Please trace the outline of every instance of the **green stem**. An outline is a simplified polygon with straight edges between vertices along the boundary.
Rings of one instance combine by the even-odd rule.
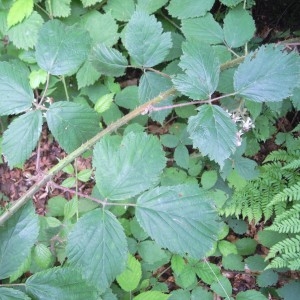
[[[59,163],[53,167],[38,181],[23,195],[19,199],[13,203],[11,207],[0,216],[0,226],[2,226],[6,220],[7,220],[24,205],[28,202],[31,198],[39,189],[50,181],[54,175],[60,171],[70,163],[74,161],[75,158],[81,155],[88,149],[89,149],[103,137],[107,134],[114,132],[119,128],[127,123],[134,118],[147,111],[149,107],[164,100],[176,92],[176,88],[172,88],[162,93],[156,97],[149,101],[141,105],[126,115],[110,125],[78,148],[63,159],[59,161]]]
[[[63,76],[62,75],[61,79],[63,83],[65,93],[66,97],[66,100],[69,101],[69,96],[66,84],[65,77]]]

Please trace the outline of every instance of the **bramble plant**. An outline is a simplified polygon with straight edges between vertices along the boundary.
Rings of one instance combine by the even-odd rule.
[[[258,142],[269,137],[273,131],[265,132],[264,126],[280,111],[285,99],[291,108],[299,106],[300,61],[298,52],[287,49],[288,41],[272,44],[260,45],[253,39],[256,28],[250,9],[255,2],[243,0],[220,0],[224,13],[216,20],[213,7],[217,1],[179,0],[116,0],[48,1],[18,0],[0,2],[0,34],[2,39],[0,69],[0,113],[4,131],[1,144],[2,154],[9,167],[21,167],[39,145],[43,124],[47,125],[51,134],[68,155],[49,170],[42,172],[37,168],[36,183],[17,200],[3,208],[0,218],[0,298],[7,299],[183,299],[212,299],[214,293],[231,300],[232,284],[207,257],[212,255],[228,257],[223,264],[231,266],[237,262],[244,268],[241,256],[253,254],[256,244],[246,238],[236,245],[225,241],[229,228],[220,215],[230,184],[236,180],[234,187],[259,176],[256,162],[244,156],[254,150],[246,139]],[[45,216],[37,216],[32,201],[33,195],[46,184],[65,189],[74,195],[70,202],[61,196],[50,196]],[[167,287],[151,276],[152,272],[169,263],[172,268],[179,290],[169,293]],[[139,85],[120,86],[121,78],[133,70],[140,71]],[[93,168],[78,172],[74,160],[81,155],[91,156]],[[91,196],[78,192],[78,181],[86,182],[92,179],[96,182]],[[261,291],[240,292],[236,299],[267,299]],[[146,129],[149,122],[166,126],[166,133],[157,136]],[[54,182],[53,177],[62,170],[70,176],[60,185]],[[197,285],[199,278],[208,286],[209,290]],[[269,119],[263,112],[271,111]]]

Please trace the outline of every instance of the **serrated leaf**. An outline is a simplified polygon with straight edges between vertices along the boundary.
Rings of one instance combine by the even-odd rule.
[[[210,46],[193,41],[189,41],[183,44],[183,54],[181,57],[179,65],[186,74],[179,74],[172,80],[177,90],[192,99],[204,99],[209,98],[216,89],[218,84],[220,71],[220,63],[214,52],[214,49]]]
[[[36,299],[43,300],[54,299],[67,300],[71,299],[78,300],[86,299],[95,300],[99,299],[98,293],[95,287],[88,284],[82,277],[78,270],[68,267],[60,268],[62,267],[57,267],[45,271],[39,272],[28,278],[25,284],[26,288],[26,292],[28,293]]]
[[[228,270],[239,271],[244,271],[245,269],[245,264],[243,261],[243,257],[239,255],[235,254],[230,254],[222,258],[222,264],[224,268],[224,269]]]
[[[224,17],[224,25],[223,27],[225,40],[227,45],[231,48],[235,48],[240,47],[247,43],[254,35],[256,29],[254,21],[252,17],[243,7],[239,6],[239,7],[229,10],[228,14]]]
[[[115,95],[115,93],[111,93],[104,95],[99,98],[95,104],[94,109],[94,110],[100,114],[107,110],[108,110],[112,103]]]
[[[193,142],[193,146],[199,149],[203,155],[207,155],[210,159],[215,161],[222,167],[225,161],[236,149],[236,135],[237,129],[230,117],[221,107],[213,105],[203,105],[198,109],[199,113],[195,116],[190,117],[188,123],[188,127],[187,129]]]
[[[24,49],[27,50],[30,48],[32,48],[36,45],[38,37],[38,33],[44,21],[42,17],[35,11],[33,11],[33,13],[26,19],[23,22],[16,25],[10,28],[7,33],[8,36],[10,41],[18,48]]]
[[[240,3],[244,1],[242,0],[220,0],[220,2],[227,6],[231,7],[235,6]]]
[[[153,72],[145,72],[140,79],[140,81],[138,89],[139,101],[141,104],[146,102],[152,99],[157,96],[161,93],[166,91],[172,87],[172,83],[170,79],[162,76]],[[158,122],[162,124],[167,116],[171,111],[173,109],[166,109],[156,112],[150,112],[150,116],[153,120]],[[156,106],[159,107],[161,106],[172,105],[172,101],[176,96],[170,96]]]
[[[153,15],[149,16],[149,15],[142,11],[136,11],[132,16],[128,23],[126,27],[124,42],[125,46],[128,51],[130,55],[138,65],[145,67],[152,67],[162,62],[163,62],[169,51],[172,46],[171,36],[170,33],[163,33],[163,29],[161,23],[157,21]]]
[[[7,26],[10,27],[19,23],[25,18],[29,17],[33,10],[33,6],[34,6],[33,0],[16,0],[11,7],[8,13],[7,20]]]
[[[204,16],[205,15],[207,11],[211,10],[215,1],[213,0],[200,1],[194,0],[193,1],[189,0],[171,0],[169,5],[167,8],[171,16],[176,17],[180,19],[184,19],[189,18]]]
[[[112,17],[111,12],[104,14],[99,13],[99,12],[94,10],[82,16],[80,21],[84,28],[89,32],[94,44],[98,43],[102,43],[109,47],[113,46],[119,40],[118,26],[114,18]],[[99,28],[105,28],[105,30],[102,30],[100,35],[99,32]]]
[[[148,135],[144,133],[135,133],[131,132],[123,137],[122,141],[113,136],[105,136],[95,147],[93,157],[93,164],[96,169],[95,176],[98,189],[103,197],[113,200],[120,200],[135,196],[158,183],[160,174],[165,166],[166,161],[162,147],[159,141],[156,137]]]
[[[257,276],[257,283],[259,287],[266,287],[274,285],[278,282],[279,277],[278,273],[273,270],[269,269],[265,270]]]
[[[175,148],[174,155],[174,159],[177,165],[182,168],[184,169],[188,169],[189,165],[189,154],[188,150],[185,145],[181,144],[180,144]]]
[[[55,103],[51,105],[46,114],[47,123],[52,133],[61,146],[65,151],[70,152],[76,149],[83,143],[97,134],[100,130],[99,125],[99,121],[98,114],[94,110],[87,106],[82,104],[62,101]]]
[[[64,217],[66,220],[71,219],[77,212],[78,214],[78,199],[79,198],[75,197],[74,198],[66,203],[64,207]]]
[[[0,299],[3,300],[30,300],[30,299],[27,295],[20,291],[12,288],[0,287]]]
[[[52,260],[52,254],[48,247],[43,244],[39,243],[34,248],[32,258],[37,264],[40,268],[45,269],[49,266]]]
[[[107,4],[104,8],[105,11],[108,12],[110,11],[113,17],[119,21],[127,21],[130,19],[134,12],[135,8],[135,4],[133,0],[125,0],[127,1],[121,0],[107,0]]]
[[[126,58],[122,54],[122,53],[115,49],[108,47],[101,43],[100,43],[93,47],[91,56],[90,60],[97,71],[105,75],[110,76],[122,76],[125,72],[125,70],[128,64]]]
[[[169,0],[138,0],[136,5],[136,9],[138,10],[142,10],[147,13],[150,14],[154,13],[156,11],[165,5],[168,1]]]
[[[128,292],[132,291],[137,288],[142,276],[142,271],[140,262],[132,256],[130,254],[128,257],[126,268],[120,275],[118,275],[116,279],[121,288],[125,291]]]
[[[7,278],[16,271],[23,262],[27,258],[30,253],[32,247],[36,241],[38,234],[39,230],[38,217],[35,213],[32,203],[30,200],[26,205],[22,207],[9,219],[5,222],[3,226],[0,226],[0,278],[2,279]]]
[[[97,209],[86,214],[80,218],[69,234],[67,248],[66,248],[69,264],[80,269],[86,279],[103,292],[120,273],[124,270],[127,258],[127,247],[126,238],[121,225],[113,214],[107,210]]]
[[[29,108],[34,98],[32,90],[29,84],[28,79],[29,72],[27,71],[21,70],[17,64],[5,62],[0,62],[0,115],[4,115],[15,114],[19,113]]]
[[[47,1],[45,2],[48,12],[52,14],[50,15],[53,17],[67,17],[69,16],[71,12],[71,8],[70,6],[71,0],[50,0],[52,1]],[[49,8],[49,3],[52,6],[50,7]]]
[[[8,129],[4,132],[2,144],[2,150],[7,160],[9,167],[13,168],[12,167],[17,165],[21,165],[29,158],[39,139],[41,133],[43,120],[41,111],[35,110],[36,111],[31,111],[18,117],[9,125]]]
[[[45,84],[47,79],[47,72],[41,69],[37,69],[39,70],[34,70],[30,73],[29,77],[30,85],[32,89],[38,88],[40,84]]]
[[[93,5],[99,2],[103,2],[103,0],[81,0],[81,3],[82,1],[84,7],[88,7]]]
[[[92,170],[90,169],[85,169],[81,171],[77,174],[78,181],[79,180],[83,182],[85,182],[89,181],[89,178],[90,180],[92,174]]]
[[[256,52],[252,52],[248,54],[243,63],[239,66],[234,75],[234,88],[237,93],[249,100],[259,102],[273,102],[280,101],[290,96],[297,85],[299,81],[300,68],[299,57],[295,52],[285,52],[282,46],[268,45],[267,46],[263,46]]]
[[[162,292],[156,291],[146,291],[148,292],[143,292],[138,295],[139,296],[134,297],[134,300],[154,300],[152,299],[159,300],[166,300],[171,296],[167,294],[163,294]]]
[[[212,208],[211,203],[205,192],[196,185],[191,185],[187,184],[168,187],[158,187],[141,195],[137,200],[136,216],[143,229],[161,246],[168,249],[173,252],[182,255],[188,253],[191,257],[199,259],[204,257],[205,255],[212,247],[217,238],[219,227],[218,219],[216,211]]]
[[[182,31],[187,40],[192,40],[194,39],[200,42],[211,44],[218,44],[223,43],[223,31],[221,26],[216,22],[211,13],[207,13],[205,16],[197,18],[182,20]]]
[[[250,290],[243,292],[239,292],[236,297],[236,300],[265,300],[269,299],[262,294],[262,293],[255,290]]]
[[[90,38],[88,33],[84,30],[75,25],[73,26],[68,26],[57,20],[50,20],[44,24],[40,31],[36,47],[36,57],[38,65],[43,69],[53,75],[70,75],[74,74],[85,60],[86,59],[90,49]]]
[[[88,60],[84,62],[84,63],[80,68],[76,74],[76,78],[79,90],[80,89],[84,87],[89,86],[93,84],[100,78],[101,74],[101,73],[96,70],[93,65],[89,60]]]
[[[218,279],[211,284],[211,288],[214,292],[223,297],[229,298],[228,295],[229,297],[232,293],[232,287],[230,282],[229,279],[223,276],[220,276]]]

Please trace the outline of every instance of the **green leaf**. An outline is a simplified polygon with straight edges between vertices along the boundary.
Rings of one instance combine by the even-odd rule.
[[[91,61],[96,70],[101,73],[108,76],[122,76],[125,72],[125,70],[128,64],[126,58],[122,54],[122,53],[115,49],[108,47],[101,43],[93,47],[91,57]]]
[[[59,143],[62,148],[69,153],[79,147],[83,143],[97,134],[100,130],[99,125],[99,121],[98,114],[94,110],[87,106],[82,104],[62,101],[55,103],[51,105],[46,114],[47,122],[50,129],[55,138]]]
[[[44,269],[48,268],[50,264],[52,261],[52,254],[48,247],[43,244],[39,243],[34,248],[32,258],[35,262],[40,268]]]
[[[257,283],[259,287],[266,287],[274,285],[278,282],[279,277],[278,273],[273,270],[269,269],[264,271],[257,276]]]
[[[221,26],[216,22],[211,13],[207,13],[204,17],[182,20],[182,31],[187,40],[196,40],[199,42],[211,44],[218,44],[223,43],[223,31]]]
[[[231,7],[235,6],[240,3],[244,1],[242,0],[220,0],[220,2],[227,6]]]
[[[300,291],[300,285],[299,280],[294,280],[287,283],[281,288],[277,289],[277,291],[278,295],[284,299],[291,300],[298,300]]]
[[[236,300],[267,300],[268,298],[266,297],[261,293],[257,291],[253,290],[249,290],[244,292],[239,292],[237,296],[236,295]]]
[[[0,287],[0,299],[3,300],[30,300],[30,299],[27,295],[20,291],[12,288]]]
[[[88,7],[93,5],[99,2],[103,2],[103,0],[81,0],[81,3],[82,1],[84,7]]]
[[[167,0],[138,0],[136,6],[137,10],[142,10],[147,13],[150,14],[154,13],[155,12],[162,7],[169,1]]]
[[[172,80],[177,90],[192,99],[205,99],[210,97],[216,89],[218,84],[220,71],[220,63],[212,47],[195,41],[189,41],[183,44],[183,54],[181,57],[179,65],[186,74],[179,74]]]
[[[161,261],[165,261],[166,264],[169,260],[169,258],[165,250],[161,249],[161,248],[156,242],[148,240],[147,240],[138,244],[138,252],[144,262],[151,264],[154,264]]]
[[[169,187],[159,187],[145,193],[137,199],[136,216],[143,229],[160,245],[175,253],[183,255],[187,253],[192,257],[200,259],[212,248],[214,243],[217,239],[219,224],[217,221],[217,214],[212,207],[210,201],[205,193],[198,186],[185,184]]]
[[[95,300],[99,299],[98,293],[95,287],[89,285],[86,281],[82,279],[81,274],[75,269],[68,267],[61,268],[57,267],[45,271],[39,272],[28,278],[25,284],[26,288],[26,292],[28,293],[36,299],[43,300],[54,299],[67,300],[71,299],[78,300],[86,299]]]
[[[84,87],[89,86],[93,84],[100,78],[101,74],[101,73],[96,70],[91,62],[91,61],[88,60],[84,62],[84,63],[80,68],[76,74],[77,83],[78,85],[78,89],[80,89]]]
[[[55,217],[57,216],[60,217],[60,216],[64,216],[64,207],[67,202],[68,201],[64,198],[60,196],[57,196],[50,198],[47,202],[46,210],[47,214],[45,215]]]
[[[80,171],[77,176],[77,179],[83,182],[86,182],[90,180],[92,174],[92,170],[90,169],[85,169],[81,171]]]
[[[212,300],[214,299],[214,295],[210,292],[201,287],[197,287],[193,289],[192,292],[190,300]]]
[[[29,255],[32,247],[36,241],[38,234],[39,228],[38,221],[38,217],[35,213],[32,203],[30,200],[26,205],[22,207],[7,221],[0,228],[0,280],[8,277],[16,271]]]
[[[282,46],[268,45],[266,46],[262,46],[257,52],[248,54],[245,60],[238,68],[234,76],[234,87],[236,92],[247,99],[258,102],[271,101],[271,102],[280,101],[290,96],[297,85],[299,81],[299,56],[294,52],[285,52]]]
[[[204,171],[201,177],[201,184],[203,188],[207,190],[213,187],[216,183],[218,178],[218,174],[216,170],[214,170]]]
[[[133,0],[125,0],[127,1],[121,0],[108,0],[107,4],[104,8],[105,11],[108,12],[110,11],[113,17],[119,21],[127,21],[130,19],[134,12],[135,8],[135,4]]]
[[[158,291],[146,291],[148,292],[144,292],[133,298],[133,300],[154,300],[152,299],[159,300],[167,300],[170,296],[171,295],[164,294]]]
[[[66,220],[71,219],[77,212],[78,214],[78,199],[79,198],[75,197],[74,198],[66,203],[64,207],[64,219]]]
[[[254,239],[248,238],[243,238],[238,240],[237,240],[235,244],[237,248],[238,252],[238,254],[243,255],[250,255],[254,253],[255,253],[255,248],[256,250],[257,243]]]
[[[82,16],[80,21],[84,29],[88,31],[92,39],[94,44],[98,43],[102,43],[109,47],[113,46],[119,40],[118,26],[114,18],[112,17],[111,12],[105,13],[107,14],[102,14],[95,10],[94,10]],[[99,28],[105,28],[105,30],[101,30],[101,34],[99,34]]]
[[[43,69],[53,75],[70,75],[74,74],[85,60],[86,59],[90,49],[90,38],[88,33],[84,30],[75,25],[73,26],[68,26],[57,20],[50,20],[44,24],[40,31],[36,47],[36,57],[38,65]]]
[[[199,278],[204,282],[209,285],[213,283],[216,279],[216,276],[220,278],[221,274],[220,270],[217,265],[207,262],[200,262],[198,263],[197,263],[195,271]]]
[[[115,93],[111,93],[104,95],[99,98],[95,104],[94,109],[94,110],[100,114],[107,110],[108,110],[112,103],[114,98]]]
[[[95,174],[97,186],[102,196],[112,200],[122,200],[136,195],[157,184],[161,173],[165,165],[166,161],[162,147],[159,141],[156,137],[148,135],[144,133],[135,133],[131,132],[123,137],[122,141],[115,136],[105,136],[96,146],[94,150],[93,160],[93,164],[96,169]]]
[[[239,271],[244,271],[245,269],[245,263],[242,262],[243,259],[242,256],[235,254],[230,254],[222,258],[222,264],[224,268],[224,269],[228,270]]]
[[[38,88],[40,84],[45,84],[47,79],[47,72],[41,69],[37,69],[39,70],[34,70],[30,73],[29,77],[30,83],[31,88],[34,89]]]
[[[229,299],[229,297],[232,293],[232,287],[230,282],[228,278],[221,276],[219,278],[218,276],[218,281],[214,281],[211,285],[211,288],[214,292],[223,297],[225,297]]]
[[[153,72],[145,72],[140,79],[138,90],[139,98],[139,103],[144,103],[152,99],[157,96],[161,93],[168,90],[172,87],[172,83],[170,79],[162,76]],[[150,116],[153,120],[158,122],[162,124],[167,116],[171,111],[173,109],[166,109],[156,112],[150,112]],[[172,105],[172,101],[176,96],[170,96],[156,106],[159,107],[168,105]]]
[[[28,81],[29,72],[19,68],[18,64],[11,63],[5,62],[0,62],[0,115],[16,114],[26,110],[30,107],[32,102],[34,98],[33,93]]]
[[[124,291],[128,292],[132,291],[137,288],[142,276],[142,271],[140,262],[132,256],[130,254],[128,257],[126,268],[121,274],[116,277],[117,281],[120,286]]]
[[[198,109],[199,113],[195,116],[190,117],[188,123],[188,131],[193,142],[193,146],[198,148],[203,155],[207,155],[212,160],[216,161],[221,167],[224,165],[224,161],[235,151],[236,145],[236,127],[230,117],[221,107],[213,105],[203,105]]]
[[[10,27],[17,24],[18,23],[22,22],[23,19],[29,17],[33,10],[33,4],[34,6],[33,0],[16,0],[13,4],[8,13],[7,20],[7,26]]]
[[[163,33],[163,29],[161,23],[157,21],[153,15],[149,16],[149,15],[142,11],[136,11],[132,16],[126,27],[124,42],[125,46],[128,51],[130,55],[138,65],[145,67],[152,67],[164,61],[169,52],[170,48],[172,47],[171,34],[169,33]]]
[[[225,257],[230,254],[237,254],[237,250],[235,244],[228,242],[230,241],[224,240],[222,240],[218,242],[218,248],[222,255],[222,257]]]
[[[121,92],[117,93],[115,99],[115,103],[119,106],[129,109],[133,109],[137,107],[139,104],[138,98],[139,100],[138,92],[138,87],[134,85],[135,86],[128,86],[121,90]]]
[[[68,242],[66,250],[70,265],[79,268],[87,280],[103,292],[122,271],[124,270],[127,258],[127,247],[126,238],[121,225],[113,214],[107,210],[97,209],[85,214],[80,218],[70,233],[68,238]]]
[[[171,0],[169,5],[167,8],[171,16],[176,17],[182,19],[197,17],[203,16],[205,15],[207,11],[211,10],[215,1],[213,0],[200,1],[194,0]]]
[[[69,16],[71,12],[71,8],[70,6],[71,0],[50,0],[52,1],[47,1],[45,2],[47,10],[51,15],[53,17],[67,17]],[[51,7],[50,9],[49,5],[50,3]]]
[[[23,22],[16,25],[12,27],[8,30],[7,34],[10,40],[17,48],[19,48],[27,50],[30,48],[32,48],[36,45],[38,37],[38,34],[41,27],[44,22],[43,18],[35,11],[33,11],[33,13],[26,19]]]
[[[41,111],[37,110],[33,111],[30,111],[22,115],[17,118],[9,125],[8,129],[4,132],[2,144],[2,150],[7,160],[9,167],[13,168],[11,167],[18,165],[22,165],[30,156],[33,150],[36,146],[39,139],[41,133],[43,120]]]
[[[177,165],[182,168],[184,169],[188,169],[189,165],[189,154],[188,150],[186,146],[182,144],[180,144],[175,148],[174,155],[174,159]]]

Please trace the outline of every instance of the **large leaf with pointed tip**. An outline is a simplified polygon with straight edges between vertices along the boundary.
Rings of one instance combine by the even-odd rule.
[[[215,21],[212,14],[208,13],[202,17],[182,20],[182,31],[185,36],[189,41],[194,39],[200,42],[211,44],[218,44],[223,42],[223,31],[221,26]]]
[[[216,0],[208,0],[204,1],[194,0],[171,0],[169,5],[167,8],[171,16],[183,19],[196,17],[203,16],[211,9],[215,1]]]
[[[66,300],[70,299],[79,300],[85,299],[94,300],[100,299],[99,298],[98,292],[95,286],[90,285],[87,281],[83,279],[81,273],[74,268],[68,267],[56,267],[48,270],[36,273],[32,276],[28,278],[25,284],[26,290],[27,293],[32,296],[36,299],[42,300],[55,299]]]
[[[7,160],[9,166],[12,167],[17,165],[21,165],[28,159],[36,145],[39,139],[42,128],[42,123],[43,123],[41,111],[35,110],[22,115],[12,121],[8,128],[4,133],[3,137],[2,146],[3,153]]]
[[[262,46],[258,51],[249,53],[242,64],[237,69],[234,75],[234,88],[237,93],[249,100],[259,102],[272,102],[281,101],[285,98],[289,97],[292,93],[294,88],[299,85],[300,71],[300,62],[299,55],[295,52],[286,52],[282,46],[276,46],[271,44],[266,46]]]
[[[18,64],[6,62],[0,62],[0,115],[4,115],[15,114],[19,113],[29,108],[34,98],[33,93],[28,80],[29,72],[23,68],[21,69]]]
[[[97,113],[92,109],[89,106],[77,103],[61,101],[62,102],[57,102],[51,105],[46,114],[47,123],[53,135],[63,149],[69,153],[74,150],[80,146],[89,139],[95,136],[99,131],[99,118]]]
[[[224,19],[224,33],[226,44],[231,48],[235,48],[243,46],[247,42],[253,37],[256,29],[254,21],[251,15],[246,10],[239,6],[239,7],[230,10]]]
[[[97,209],[88,213],[81,217],[73,228],[68,237],[66,252],[68,259],[70,265],[79,268],[86,279],[93,285],[97,287],[100,291],[104,292],[116,277],[124,270],[127,259],[127,246],[126,237],[123,231],[123,228],[114,215],[109,211],[102,209]]]
[[[220,71],[220,64],[219,60],[211,46],[194,41],[189,41],[183,44],[182,51],[183,49],[183,55],[181,56],[179,65],[186,74],[179,74],[172,80],[177,90],[178,90],[183,94],[193,99],[204,99],[209,98],[216,89],[218,84]]]
[[[212,160],[216,161],[221,167],[224,165],[224,161],[236,150],[236,136],[237,130],[235,125],[228,114],[220,107],[215,105],[203,105],[198,109],[199,113],[195,116],[190,117],[188,121],[188,127],[187,129],[193,142],[193,147],[198,148],[203,155],[207,155]]]
[[[91,56],[90,60],[93,66],[99,72],[105,75],[110,76],[122,76],[125,72],[125,70],[128,64],[126,58],[122,54],[122,53],[115,49],[108,47],[101,43],[100,43],[93,47]]]
[[[69,75],[74,74],[87,57],[90,49],[90,38],[88,32],[75,25],[73,26],[68,26],[57,20],[50,20],[44,24],[40,31],[36,47],[36,59],[39,66],[48,72],[53,75]]]
[[[157,21],[153,15],[150,16],[143,11],[136,11],[132,16],[126,27],[124,42],[129,54],[134,60],[138,65],[145,67],[152,67],[164,61],[169,51],[172,46],[171,33],[163,33],[163,29],[161,23]]]
[[[139,99],[140,103],[144,103],[157,96],[161,93],[166,91],[173,87],[172,83],[170,79],[156,73],[150,72],[145,72],[142,76],[140,80],[139,89],[138,87]],[[153,120],[161,123],[162,124],[167,116],[171,111],[173,109],[166,109],[156,112],[151,112],[150,115]],[[156,106],[159,107],[159,106],[172,105],[172,101],[176,96],[170,96]]]
[[[167,248],[171,251],[183,255],[189,254],[192,257],[199,259],[203,258],[208,251],[212,249],[213,245],[216,241],[220,225],[219,227],[217,212],[213,209],[211,199],[209,199],[205,191],[201,190],[198,185],[190,184],[182,185],[168,187],[158,187],[141,195],[137,201],[136,216],[142,228],[162,247]]]
[[[38,37],[38,33],[44,22],[44,21],[40,14],[33,10],[32,14],[21,23],[17,24],[10,28],[7,32],[9,39],[17,48],[28,50],[29,48],[33,48],[36,44]]]
[[[122,141],[115,136],[105,136],[95,147],[93,157],[93,164],[96,169],[95,174],[97,187],[103,197],[113,200],[120,200],[135,196],[158,183],[160,174],[165,166],[166,161],[162,147],[159,141],[156,137],[148,135],[144,133],[135,133],[131,132],[123,137]]]
[[[0,228],[0,279],[7,278],[15,272],[27,258],[37,238],[39,230],[38,217],[35,213],[35,211],[31,201],[22,207],[8,220]]]
[[[30,299],[27,295],[20,291],[12,288],[0,287],[0,299],[3,300],[30,300]]]

